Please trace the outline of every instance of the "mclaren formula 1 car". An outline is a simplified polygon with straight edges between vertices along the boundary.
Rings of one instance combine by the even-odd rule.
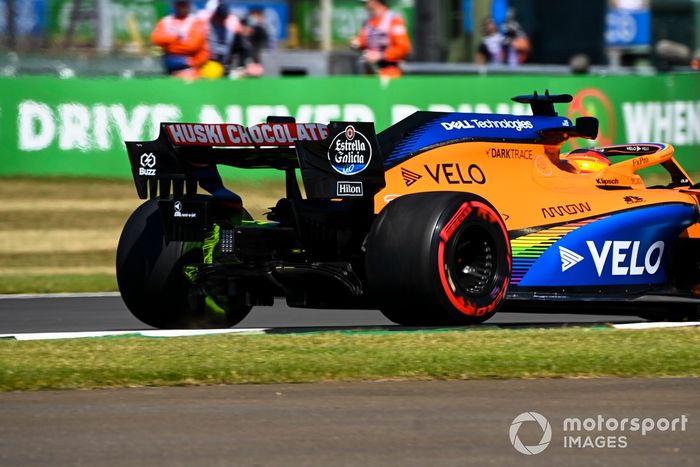
[[[120,239],[117,254],[117,278],[123,300],[136,317],[155,328],[232,326],[243,319],[254,306],[272,305],[276,297],[283,297],[289,306],[333,309],[374,308],[401,325],[458,325],[483,322],[502,306],[528,311],[529,307],[633,314],[677,319],[696,315],[700,291],[698,206],[700,190],[674,158],[674,147],[663,143],[637,143],[561,152],[561,146],[571,138],[596,139],[599,124],[594,117],[578,117],[575,122],[556,113],[554,104],[570,102],[571,95],[532,94],[513,99],[531,106],[532,116],[465,113],[419,112],[377,134],[372,123],[332,122],[328,125],[299,123],[288,117],[269,117],[266,123],[250,127],[233,124],[164,123],[156,141],[126,143],[138,196],[147,200],[129,217]],[[286,192],[262,221],[251,219],[240,196],[224,186],[217,165],[249,169],[274,167],[285,174]],[[654,166],[667,175],[666,184],[648,187],[639,172]]]

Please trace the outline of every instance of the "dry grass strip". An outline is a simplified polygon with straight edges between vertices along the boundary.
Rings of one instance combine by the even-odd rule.
[[[96,229],[73,229],[21,230],[0,231],[0,253],[36,253],[41,252],[52,253],[60,251],[65,252],[81,252],[95,250],[115,250],[117,245],[120,234],[120,229]]]

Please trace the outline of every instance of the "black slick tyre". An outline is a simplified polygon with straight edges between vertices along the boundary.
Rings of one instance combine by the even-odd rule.
[[[495,208],[482,198],[472,194],[459,192],[429,192],[402,196],[388,204],[376,218],[368,235],[366,247],[366,266],[367,280],[371,299],[388,319],[401,325],[418,326],[465,325],[480,323],[492,316],[501,304],[506,294],[511,270],[511,256],[509,239],[504,223]]]
[[[134,316],[144,323],[157,328],[204,328],[229,327],[238,323],[249,313],[251,307],[237,304],[228,297],[207,297],[191,285],[183,273],[183,267],[188,264],[203,262],[201,247],[178,241],[166,242],[157,202],[150,199],[136,209],[126,223],[121,235],[117,249],[116,270],[118,285],[123,301]]]

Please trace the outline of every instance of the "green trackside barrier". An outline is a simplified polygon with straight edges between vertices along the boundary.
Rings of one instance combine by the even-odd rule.
[[[670,74],[655,76],[479,76],[457,77],[406,77],[386,83],[374,77],[280,78],[186,82],[165,78],[143,79],[61,79],[49,77],[0,78],[0,177],[23,174],[116,177],[131,177],[123,141],[154,138],[160,121],[234,122],[251,125],[261,122],[269,115],[292,115],[302,122],[327,122],[331,120],[374,121],[379,131],[416,110],[511,113],[527,113],[526,106],[509,101],[512,96],[547,89],[554,93],[570,93],[576,97],[570,105],[560,107],[560,113],[573,119],[584,114],[600,118],[601,130],[597,144],[660,141],[671,143],[676,147],[679,160],[691,172],[700,172],[700,74]],[[267,179],[275,172],[249,170],[242,173],[249,180]]]

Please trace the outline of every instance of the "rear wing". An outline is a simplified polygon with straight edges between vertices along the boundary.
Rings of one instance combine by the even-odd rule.
[[[301,197],[294,172],[300,168],[307,198],[334,198],[371,197],[385,185],[383,160],[373,123],[332,122],[328,125],[313,123],[296,123],[292,118],[271,118],[266,123],[248,127],[236,124],[161,123],[159,136],[155,141],[125,142],[137,191],[140,198],[194,198],[199,187],[214,195],[226,192],[217,168],[219,164],[245,169],[270,168],[285,171],[288,196]]]

